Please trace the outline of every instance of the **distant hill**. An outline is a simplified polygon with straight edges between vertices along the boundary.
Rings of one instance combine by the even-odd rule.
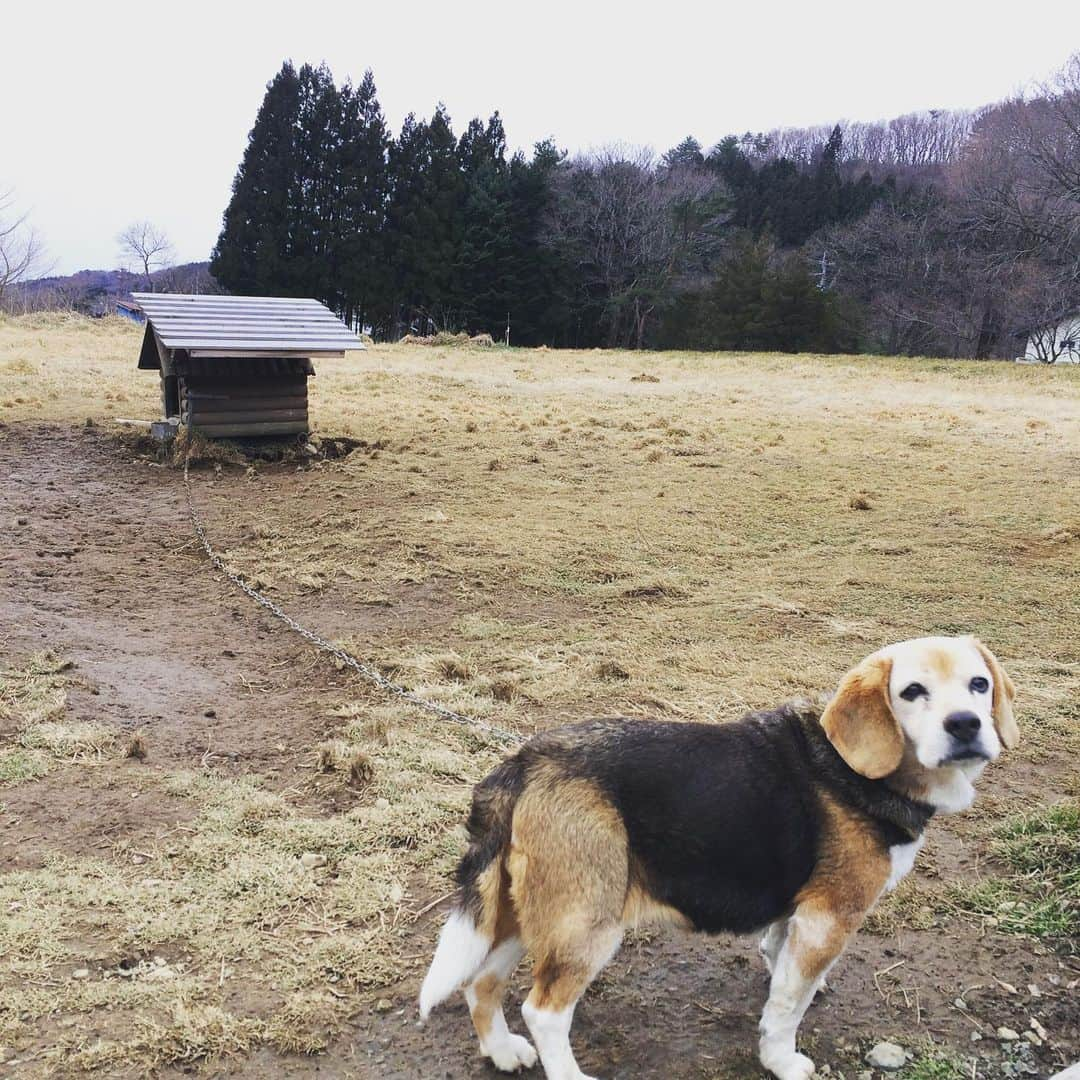
[[[70,275],[45,277],[22,283],[9,305],[12,310],[28,311],[54,309],[73,310],[94,316],[112,313],[116,300],[128,297],[132,291],[146,291],[146,276],[125,270],[85,269]],[[209,294],[222,291],[210,273],[208,261],[173,266],[153,272],[150,277],[150,291]]]

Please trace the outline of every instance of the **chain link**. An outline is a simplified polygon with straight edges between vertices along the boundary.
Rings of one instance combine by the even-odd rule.
[[[188,461],[185,460],[183,474],[188,510],[194,533],[209,561],[220,573],[250,598],[318,649],[328,653],[345,666],[355,671],[368,682],[414,706],[433,714],[445,721],[482,732],[493,739],[509,744],[519,744],[525,741],[522,736],[453,710],[436,702],[424,698],[388,678],[377,669],[360,661],[346,650],[333,644],[300,624],[275,603],[243,579],[242,575],[230,571],[209,542],[203,523],[195,507],[188,470]]]

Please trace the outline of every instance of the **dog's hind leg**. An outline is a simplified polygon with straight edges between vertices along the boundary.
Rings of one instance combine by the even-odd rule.
[[[511,881],[510,890],[523,941],[534,960],[534,984],[522,1010],[548,1080],[589,1080],[576,1064],[569,1037],[576,1004],[589,985],[618,949],[623,933],[622,919],[629,879],[626,833],[621,818],[600,792],[589,782],[554,777],[550,786],[539,782],[522,796],[515,811],[514,834],[507,863]]]
[[[482,1051],[500,1071],[513,1072],[520,1068],[530,1068],[536,1063],[537,1054],[528,1040],[509,1031],[503,1011],[503,1002],[509,979],[526,951],[519,937],[515,936],[505,940],[493,949],[475,976],[465,989],[465,996]]]
[[[576,941],[572,937],[564,940],[564,948],[546,956],[536,964],[535,983],[521,1011],[535,1043],[548,1080],[593,1080],[581,1071],[573,1055],[569,1035],[577,1002],[595,977],[617,951],[622,939],[623,929],[618,923],[586,929]]]

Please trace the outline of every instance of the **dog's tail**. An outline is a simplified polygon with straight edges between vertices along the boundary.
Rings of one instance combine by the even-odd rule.
[[[496,927],[505,927],[510,903],[506,863],[511,837],[513,811],[525,783],[526,767],[519,754],[504,762],[476,787],[467,827],[471,842],[457,869],[456,877],[459,890],[454,906],[442,930],[433,960],[420,991],[419,1004],[421,1022],[425,1021],[432,1010],[476,974],[496,944]]]

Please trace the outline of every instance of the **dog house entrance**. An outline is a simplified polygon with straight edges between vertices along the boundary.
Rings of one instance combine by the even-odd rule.
[[[176,374],[162,376],[163,415],[166,419],[180,416],[180,401],[178,381]]]

